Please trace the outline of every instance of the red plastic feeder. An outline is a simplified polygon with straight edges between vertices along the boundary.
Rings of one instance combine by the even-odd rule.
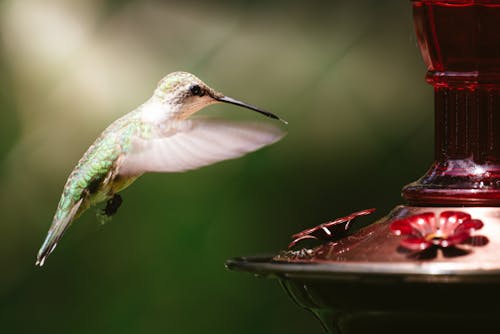
[[[279,279],[287,292],[297,303],[315,314],[329,333],[500,333],[500,188],[500,0],[454,0],[442,1],[412,1],[415,27],[421,52],[428,69],[426,79],[435,89],[435,161],[423,177],[403,188],[403,196],[408,204],[396,207],[385,217],[354,233],[348,234],[348,227],[359,215],[354,214],[296,234],[291,245],[294,249],[268,258],[238,258],[227,261],[228,268]],[[298,249],[303,239],[316,239],[323,244],[313,248]]]

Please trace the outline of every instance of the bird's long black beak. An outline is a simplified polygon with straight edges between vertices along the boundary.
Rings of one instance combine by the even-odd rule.
[[[288,124],[288,122],[282,119],[276,115],[267,111],[265,111],[257,107],[243,102],[226,96],[221,96],[223,97],[213,97],[218,101],[235,105],[249,109],[253,110],[266,116],[280,121],[284,123],[284,124]]]

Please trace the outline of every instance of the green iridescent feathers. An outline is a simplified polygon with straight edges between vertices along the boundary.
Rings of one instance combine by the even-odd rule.
[[[132,136],[139,134],[143,129],[138,122],[138,113],[131,113],[112,123],[89,148],[71,173],[64,187],[53,221],[46,238],[38,253],[36,265],[43,265],[46,258],[53,250],[57,243],[71,223],[75,219],[91,205],[103,201],[112,196],[111,182],[115,174],[117,160],[122,154],[130,149]]]

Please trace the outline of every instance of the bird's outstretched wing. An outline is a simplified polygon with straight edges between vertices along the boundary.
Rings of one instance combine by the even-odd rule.
[[[135,138],[132,142],[131,150],[121,159],[118,174],[123,175],[139,175],[146,172],[177,172],[194,169],[224,160],[236,158],[277,141],[284,136],[284,132],[278,128],[266,123],[237,122],[217,119],[190,119],[177,122],[174,128],[154,138],[149,139]]]

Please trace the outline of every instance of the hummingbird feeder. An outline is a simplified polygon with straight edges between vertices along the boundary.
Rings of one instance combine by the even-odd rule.
[[[373,209],[358,212],[298,233],[292,237],[291,249],[271,257],[245,257],[228,260],[227,267],[279,280],[287,293],[295,302],[315,315],[328,333],[500,333],[500,184],[500,0],[412,0],[415,29],[420,49],[427,68],[426,81],[435,88],[435,161],[423,177],[403,188],[402,194],[407,203],[396,207],[383,218],[353,233],[347,231],[359,216],[371,214]],[[316,247],[297,249],[304,239],[316,239],[323,243]]]

